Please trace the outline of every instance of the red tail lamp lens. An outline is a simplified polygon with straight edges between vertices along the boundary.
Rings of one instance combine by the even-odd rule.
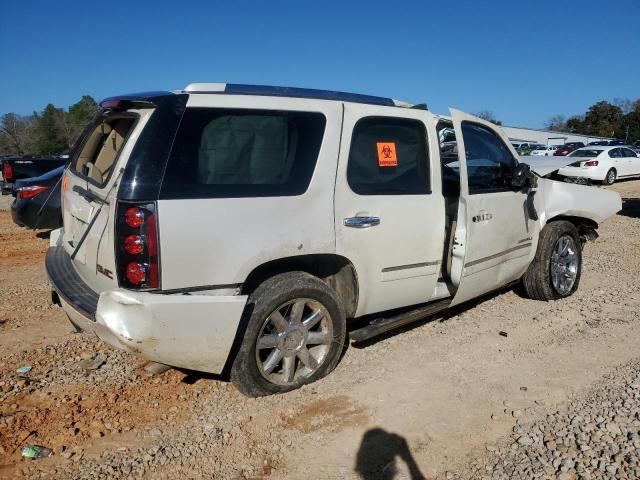
[[[145,266],[139,263],[135,262],[131,262],[127,265],[125,273],[127,280],[132,284],[137,286],[143,284],[146,278],[146,270]]]
[[[6,182],[10,182],[13,181],[13,173],[12,166],[11,164],[7,162],[3,162],[3,177]]]
[[[134,207],[130,207],[125,212],[125,222],[129,227],[134,228],[139,228],[144,222],[144,213],[141,209]]]
[[[22,187],[17,189],[17,197],[21,199],[31,199],[44,191],[48,190],[49,186],[29,186],[27,187]]]
[[[142,237],[138,235],[128,235],[124,240],[124,248],[127,253],[131,255],[138,255],[142,253],[144,249],[144,242]]]
[[[586,161],[584,164],[584,166],[589,166],[587,167],[594,166],[598,166],[598,161],[596,160],[592,160],[590,161]]]

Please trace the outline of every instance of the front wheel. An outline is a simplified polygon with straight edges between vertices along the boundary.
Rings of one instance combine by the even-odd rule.
[[[522,279],[522,283],[525,294],[530,298],[547,301],[567,297],[573,294],[578,287],[581,275],[582,263],[582,255],[580,239],[577,230],[573,224],[567,221],[555,221],[546,225],[541,232],[535,257]]]
[[[344,344],[346,327],[344,310],[334,290],[318,278],[303,272],[292,272],[274,276],[260,285],[250,297],[247,306],[250,317],[240,349],[232,364],[231,380],[243,394],[254,397],[289,391],[322,378],[332,371],[338,363]]]
[[[603,181],[603,184],[607,185],[611,185],[615,182],[616,178],[616,173],[615,169],[611,168],[612,169],[609,169]]]

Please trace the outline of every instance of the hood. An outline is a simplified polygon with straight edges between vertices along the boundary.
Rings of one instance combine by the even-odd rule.
[[[548,175],[558,170],[563,167],[575,162],[576,158],[575,157],[561,156],[527,156],[525,157],[519,157],[519,162],[528,164],[534,172],[543,177]]]

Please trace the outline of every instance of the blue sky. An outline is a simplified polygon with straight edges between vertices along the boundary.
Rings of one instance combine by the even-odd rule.
[[[340,90],[392,97],[416,103],[426,102],[431,110],[443,114],[450,106],[474,113],[487,108],[507,125],[539,127],[554,114],[579,114],[596,101],[640,97],[640,4],[637,0],[529,1],[401,1],[296,1],[174,2],[138,0],[101,2],[1,0],[0,7],[0,44],[2,72],[0,79],[0,114],[11,111],[23,114],[42,109],[48,102],[65,108],[87,93],[98,99],[115,94],[148,90],[177,89],[196,81],[268,84]]]

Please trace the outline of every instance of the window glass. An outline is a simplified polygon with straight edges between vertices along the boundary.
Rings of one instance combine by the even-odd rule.
[[[108,116],[84,132],[84,136],[81,142],[81,146],[74,150],[73,170],[81,175],[85,176],[92,183],[101,187],[105,185],[113,172],[117,158],[137,120],[137,116],[128,114]]]
[[[623,155],[621,153],[620,149],[616,148],[609,151],[609,156],[612,158],[621,158]]]
[[[387,117],[369,117],[359,121],[354,128],[347,169],[347,180],[352,190],[359,195],[402,195],[430,193],[429,172],[429,161],[427,148],[426,129],[421,121]]]
[[[467,174],[470,194],[509,190],[513,189],[511,182],[516,163],[509,149],[499,137],[491,130],[483,126],[468,122],[462,122],[462,133],[466,154]]]
[[[636,153],[632,150],[627,148],[625,148],[621,150],[623,150],[625,158],[626,157],[637,157]]]
[[[172,149],[161,189],[161,198],[199,198],[222,197],[279,196],[300,195],[307,190],[313,173],[323,138],[326,120],[321,113],[251,110],[236,110],[201,108],[189,108],[185,112]]]
[[[576,150],[569,155],[571,157],[581,157],[585,158],[590,157],[597,157],[604,150],[598,149],[587,149],[583,148],[583,149]]]

